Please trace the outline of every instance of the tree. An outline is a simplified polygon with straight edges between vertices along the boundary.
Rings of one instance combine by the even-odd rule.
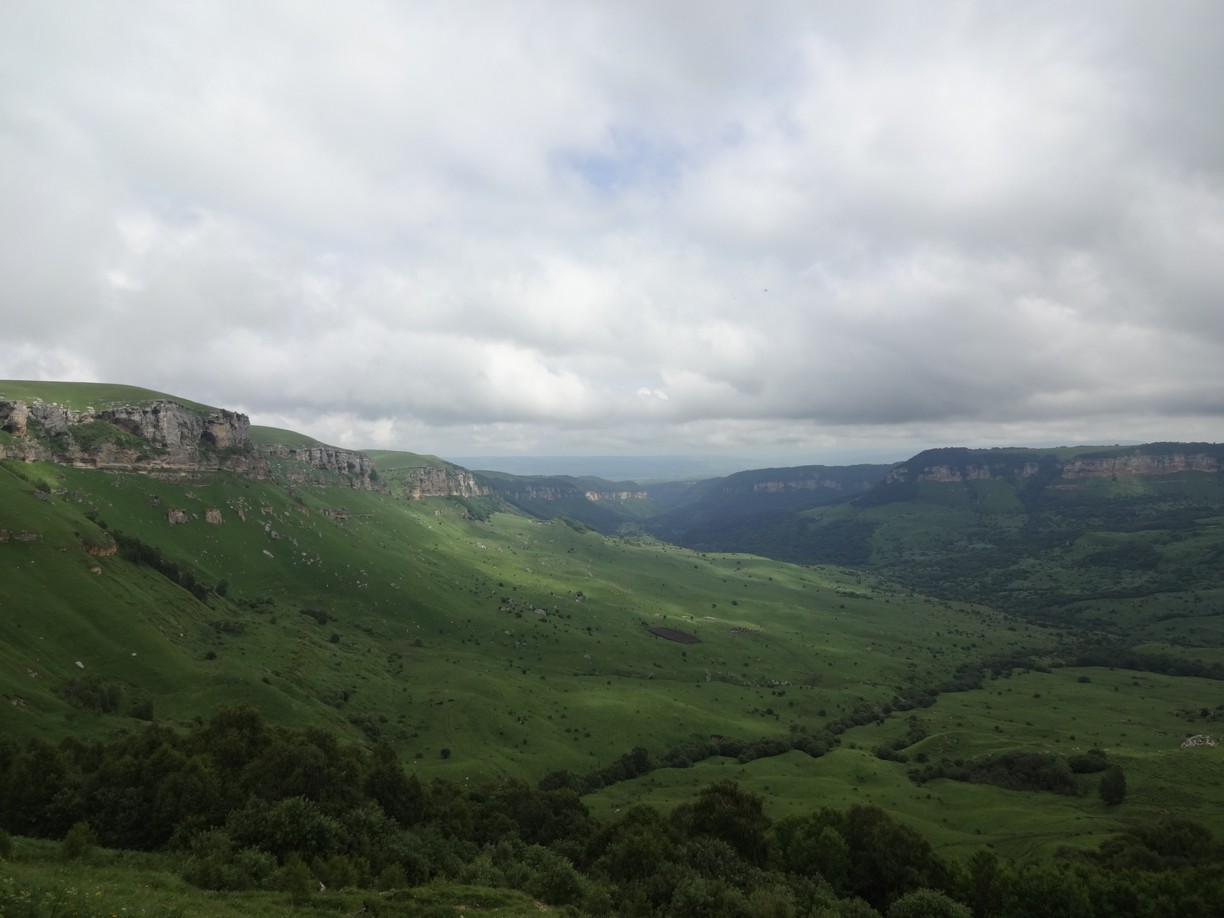
[[[1126,780],[1122,768],[1114,764],[1106,769],[1101,778],[1099,786],[1099,796],[1106,805],[1112,807],[1121,804],[1125,799],[1127,792]]]
[[[942,892],[928,888],[921,888],[904,894],[895,900],[887,913],[887,918],[972,918],[972,912],[968,907]]]
[[[88,821],[79,821],[72,826],[66,834],[63,841],[63,853],[65,858],[73,860],[82,858],[91,853],[95,845],[95,837]]]
[[[766,833],[771,823],[763,812],[763,799],[758,795],[742,790],[734,781],[724,780],[710,785],[702,790],[697,801],[677,808],[674,815],[677,824],[686,828],[690,834],[707,835],[723,840],[733,848],[737,854],[750,864],[763,865],[766,857]]]

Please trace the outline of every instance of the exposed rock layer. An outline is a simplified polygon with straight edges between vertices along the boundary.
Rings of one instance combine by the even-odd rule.
[[[224,410],[207,413],[194,411],[170,400],[157,400],[142,406],[127,406],[83,412],[44,402],[0,401],[0,428],[12,436],[10,442],[0,442],[0,458],[14,458],[26,461],[49,461],[76,467],[154,471],[228,470],[259,477],[266,473],[266,463],[251,443],[249,419],[245,415]]]
[[[924,463],[922,454],[890,471],[885,483],[922,482],[956,482],[1010,479],[1026,479],[1045,473],[1055,480],[1077,480],[1099,478],[1120,478],[1167,475],[1183,472],[1218,473],[1224,464],[1215,452],[1186,450],[1184,444],[1178,444],[1181,448],[1165,453],[1142,451],[1082,455],[1063,461],[1050,456],[1022,460],[992,459],[986,451],[978,451],[963,461]]]

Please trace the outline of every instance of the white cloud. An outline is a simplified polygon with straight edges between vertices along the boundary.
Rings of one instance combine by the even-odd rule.
[[[10,4],[0,36],[0,271],[7,304],[0,374],[131,382],[249,411],[255,419],[345,442],[449,454],[726,451],[811,461],[847,446],[1109,439],[1216,438],[1223,402],[1224,129],[1207,116],[1221,72],[1222,15],[1213,4],[870,4],[443,4],[278,2],[106,7],[62,0]]]

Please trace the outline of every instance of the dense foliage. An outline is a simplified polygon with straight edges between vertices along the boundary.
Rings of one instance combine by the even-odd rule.
[[[513,778],[468,789],[438,779],[425,784],[404,770],[389,747],[348,747],[320,729],[296,731],[270,727],[253,708],[230,708],[184,733],[153,725],[104,743],[0,743],[0,832],[64,839],[66,857],[81,857],[92,845],[178,852],[182,877],[207,890],[276,887],[302,899],[315,887],[390,889],[417,885],[433,879],[522,890],[541,901],[591,914],[705,916],[874,915],[1027,915],[1036,901],[1053,915],[1210,914],[1224,892],[1224,851],[1205,828],[1178,818],[1131,829],[1090,854],[1068,855],[1046,864],[1010,864],[983,849],[962,865],[938,857],[922,836],[877,807],[823,808],[774,823],[763,813],[762,799],[729,781],[713,783],[669,815],[638,805],[605,825],[592,818],[577,793],[566,787],[540,789]],[[640,753],[628,755],[625,767],[646,767]]]

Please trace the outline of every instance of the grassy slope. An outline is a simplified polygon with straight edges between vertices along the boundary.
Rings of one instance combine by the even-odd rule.
[[[1092,847],[1134,821],[1153,820],[1166,811],[1179,812],[1224,833],[1224,788],[1220,779],[1221,747],[1179,748],[1185,735],[1219,730],[1219,722],[1188,715],[1219,703],[1219,682],[1095,668],[1065,668],[1048,673],[1028,672],[989,682],[982,690],[942,695],[931,709],[913,712],[930,732],[926,739],[906,750],[911,759],[922,752],[931,760],[974,757],[1013,750],[1044,751],[1070,756],[1097,746],[1126,771],[1128,799],[1120,808],[1108,808],[1097,798],[1098,775],[1081,775],[1082,796],[1073,797],[938,780],[917,786],[907,778],[908,765],[876,758],[874,748],[905,733],[907,714],[847,731],[840,747],[817,761],[797,752],[744,764],[718,758],[686,770],[668,769],[606,789],[587,800],[604,817],[639,802],[667,808],[690,799],[704,783],[728,776],[767,798],[767,810],[774,819],[822,806],[845,807],[855,803],[878,804],[918,829],[943,855],[968,856],[986,843],[1003,855],[1022,859],[1052,855],[1060,846]]]
[[[0,399],[31,402],[40,400],[78,411],[90,409],[99,410],[116,407],[145,405],[157,400],[170,400],[196,411],[211,413],[218,409],[178,397],[143,388],[116,384],[82,383],[55,381],[0,380]]]
[[[836,570],[803,569],[747,557],[701,555],[653,542],[616,540],[502,513],[480,524],[446,501],[401,502],[368,492],[245,481],[220,474],[184,483],[35,465],[15,469],[40,475],[60,493],[39,502],[33,484],[11,473],[1,475],[3,506],[22,509],[4,527],[42,531],[41,541],[0,546],[16,564],[18,589],[5,592],[4,692],[26,698],[26,708],[5,707],[5,731],[15,735],[117,727],[117,719],[84,714],[57,699],[53,689],[74,674],[75,660],[128,687],[128,699],[154,695],[158,716],[181,720],[233,701],[253,700],[273,718],[298,724],[320,719],[356,737],[362,728],[391,741],[424,772],[476,778],[511,773],[535,777],[559,767],[582,772],[607,764],[637,744],[659,753],[694,734],[760,738],[786,732],[793,721],[817,727],[868,697],[888,698],[907,685],[943,679],[957,661],[942,651],[940,633],[964,633],[985,652],[1050,640],[1035,628],[1006,631],[993,613],[905,596]],[[208,583],[229,582],[228,599],[203,604],[147,568],[134,568],[119,557],[90,557],[79,542],[106,538],[83,514],[91,509],[104,524],[156,545]],[[702,639],[687,647],[650,636],[645,624],[681,627]],[[187,511],[188,524],[169,526],[168,508]],[[209,508],[221,510],[220,526],[203,521]],[[325,613],[324,625],[302,609]],[[38,680],[25,673],[36,662]]]
[[[326,446],[322,442],[298,432],[284,429],[257,425],[252,425],[250,429],[251,440],[257,446],[283,446],[291,448],[315,447]]]
[[[440,918],[472,910],[498,918],[520,918],[560,911],[542,905],[519,891],[446,883],[432,883],[414,888],[382,892],[370,890],[314,890],[305,903],[293,904],[288,894],[280,891],[214,892],[194,888],[177,875],[178,863],[174,855],[95,849],[82,860],[64,861],[59,843],[19,838],[12,861],[0,861],[0,914],[29,914],[86,918],[115,918],[120,915],[151,915],[181,918],[244,918],[248,916],[328,916],[370,913],[398,918]]]

